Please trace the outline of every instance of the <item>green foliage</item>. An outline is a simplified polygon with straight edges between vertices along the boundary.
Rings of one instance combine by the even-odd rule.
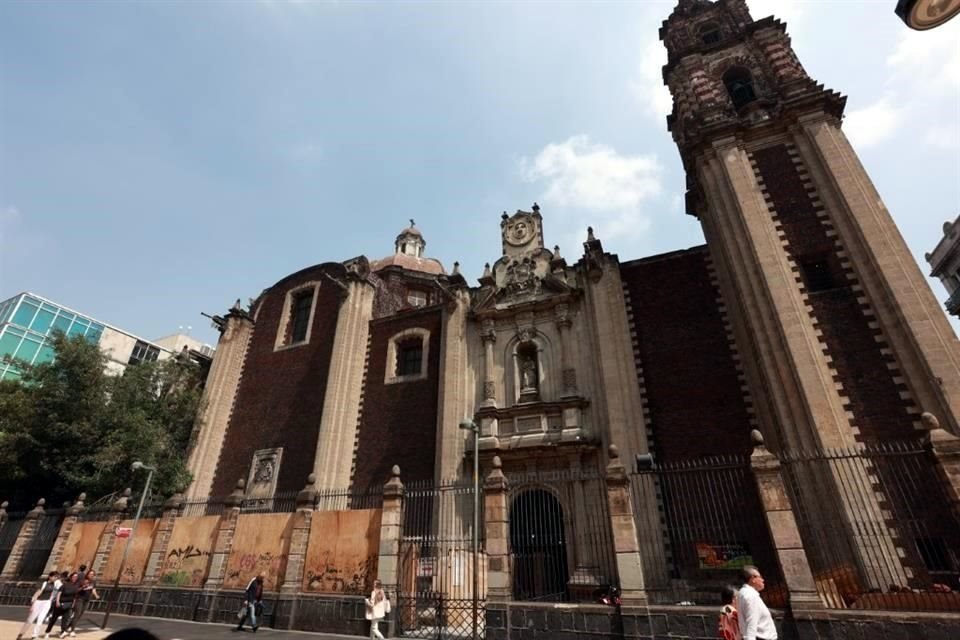
[[[185,489],[191,479],[186,467],[187,449],[201,397],[199,370],[195,365],[175,359],[128,366],[122,376],[106,374],[106,358],[97,346],[80,337],[57,336],[52,340],[57,356],[52,362],[24,368],[20,381],[0,381],[0,498],[28,505],[44,496],[52,506],[86,491],[90,500],[130,486],[136,489],[144,483],[146,473],[130,471],[134,459],[156,467],[151,493],[166,495]]]

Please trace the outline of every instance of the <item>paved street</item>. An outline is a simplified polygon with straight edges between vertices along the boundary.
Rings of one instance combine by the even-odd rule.
[[[315,638],[322,640],[349,639],[355,640],[357,636],[273,630],[268,628],[261,628],[255,636],[249,632],[241,634],[232,631],[232,626],[220,624],[205,624],[155,618],[134,617],[112,614],[110,628],[106,631],[100,630],[99,625],[102,619],[102,613],[92,613],[84,617],[77,629],[77,637],[89,640],[100,640],[107,637],[110,632],[129,627],[138,627],[148,630],[163,640],[180,640],[233,639],[251,637],[279,640]],[[14,640],[27,613],[27,607],[0,606],[0,640]],[[59,624],[54,629],[59,632]]]

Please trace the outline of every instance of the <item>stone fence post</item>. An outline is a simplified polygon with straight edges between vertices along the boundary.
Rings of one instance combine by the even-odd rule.
[[[289,547],[287,555],[287,562],[283,581],[280,591],[286,594],[294,594],[300,592],[302,588],[306,561],[306,554],[316,502],[317,493],[315,487],[316,477],[315,473],[309,473],[305,487],[296,495],[296,510],[294,514]]]
[[[404,486],[400,479],[400,467],[394,464],[391,471],[391,477],[384,486],[378,556],[378,577],[385,591],[394,605],[388,619],[388,637],[395,637],[397,615],[402,606],[398,597],[401,585],[399,583],[400,541],[402,533],[402,510]]]
[[[806,611],[823,609],[824,605],[819,595],[802,541],[783,478],[779,459],[766,448],[761,433],[755,429],[750,433],[755,447],[750,459],[750,466],[757,485],[761,505],[789,597],[792,611]]]
[[[84,504],[86,497],[86,493],[81,493],[74,504],[66,510],[65,515],[43,572],[44,576],[49,575],[49,573],[60,568],[60,564],[67,542],[72,531],[79,520],[80,516],[86,508]]]
[[[8,520],[8,514],[6,510],[9,505],[9,501],[3,501],[0,505],[0,531],[2,531]],[[2,570],[1,566],[0,570]]]
[[[45,516],[45,500],[41,497],[33,509],[27,513],[5,565],[0,573],[0,578],[7,579],[13,579],[17,576],[27,548],[32,540],[39,526],[40,520]]]
[[[116,540],[116,530],[122,523],[126,515],[132,490],[128,487],[111,506],[110,516],[105,524],[101,534],[96,553],[92,564],[88,569],[94,570],[98,576],[103,576],[108,560]]]
[[[937,461],[936,469],[954,514],[960,519],[960,438],[951,434],[941,427],[937,418],[929,413],[923,413],[921,417],[924,426],[928,431],[927,440],[928,446]]]
[[[241,479],[237,481],[234,491],[225,500],[224,511],[220,518],[214,547],[211,557],[209,572],[204,588],[206,590],[216,590],[221,586],[224,580],[229,556],[232,550],[233,539],[244,498],[245,481]],[[214,613],[211,606],[210,616]]]
[[[606,471],[607,500],[622,602],[626,606],[645,606],[648,602],[645,585],[643,566],[629,486],[629,479],[625,468],[620,460],[617,445],[609,445],[609,461]]]
[[[508,482],[502,470],[502,462],[499,456],[493,456],[493,465],[484,482],[484,515],[488,571],[487,580],[487,597],[490,602],[506,602],[511,599],[512,587],[509,552],[509,530],[507,500]]]
[[[142,582],[146,585],[153,585],[159,581],[161,572],[165,562],[174,526],[183,504],[183,496],[179,493],[174,495],[164,503],[161,516],[153,542]]]

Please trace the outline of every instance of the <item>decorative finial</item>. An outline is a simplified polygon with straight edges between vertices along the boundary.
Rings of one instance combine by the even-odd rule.
[[[305,488],[311,488],[315,485],[316,479],[316,474],[314,473],[310,473],[307,477],[306,484]]]
[[[508,213],[505,211],[503,211],[502,216],[501,216],[503,220],[507,220],[509,217]]]
[[[932,430],[940,428],[940,424],[936,416],[929,412],[924,412],[921,416],[921,421],[925,429],[932,431]]]
[[[9,507],[9,502],[5,500],[1,503],[0,504],[0,509],[5,510]]]
[[[764,438],[761,432],[757,429],[753,429],[750,433],[751,442],[754,448],[761,447],[765,444]]]
[[[237,298],[235,303],[231,309],[235,311],[239,311],[242,310],[241,302],[240,298]]]
[[[538,213],[540,209],[539,204],[538,206],[537,202],[534,202],[532,206],[532,210],[534,213]]]
[[[411,228],[415,227],[415,221],[412,217],[411,219],[409,219]]]
[[[593,227],[588,225],[587,233],[587,241],[590,242],[596,241],[595,240]]]
[[[483,277],[489,277],[491,276],[491,272],[490,265],[489,263],[485,263]]]
[[[492,462],[493,468],[496,469],[501,469],[502,467],[502,461],[500,457],[501,456],[494,456]]]
[[[132,489],[129,487],[122,492],[122,497],[129,498],[132,494]]]
[[[83,504],[87,497],[87,493],[83,492],[77,497],[76,504],[81,505]]]
[[[460,275],[460,264],[458,261],[454,261],[452,275]]]
[[[608,454],[611,461],[612,462],[619,459],[619,452],[618,448],[615,444],[611,444],[608,448]]]
[[[238,490],[242,492],[245,488],[246,483],[244,479],[240,478],[241,479],[238,479],[235,486],[235,490]]]
[[[391,474],[393,478],[399,478],[401,470],[400,469],[399,465],[393,465],[391,469]]]
[[[46,502],[44,498],[41,498],[37,501],[36,506],[38,507],[42,507],[44,506]]]
[[[561,257],[560,253],[560,249],[559,245],[555,245],[554,250],[554,259],[558,259]]]

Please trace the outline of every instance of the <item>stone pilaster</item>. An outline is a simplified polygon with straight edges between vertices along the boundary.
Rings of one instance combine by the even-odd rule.
[[[435,481],[442,483],[458,476],[460,472],[466,443],[463,431],[458,428],[459,422],[465,417],[473,414],[476,382],[476,373],[469,356],[467,344],[467,317],[470,306],[469,291],[464,287],[451,290],[453,297],[445,310],[440,345],[440,374],[437,420],[437,440],[435,470]],[[490,357],[485,361],[492,367],[493,352],[491,343],[487,348]],[[490,385],[490,399],[494,398],[494,388]],[[492,378],[485,367],[485,378]]]
[[[757,486],[768,529],[789,596],[791,609],[795,611],[822,609],[824,605],[818,593],[781,472],[781,462],[764,445],[760,432],[755,429],[752,433],[755,447],[750,459],[750,464]]]
[[[221,453],[226,432],[241,376],[244,362],[254,325],[253,319],[242,309],[239,300],[224,318],[217,317],[215,321],[221,330],[221,334],[204,390],[194,432],[194,440],[188,461],[188,467],[194,479],[186,493],[187,500],[202,500],[209,497]]]
[[[937,471],[954,514],[960,519],[960,439],[941,428],[938,419],[930,413],[925,413],[920,417],[928,432],[928,445],[937,461]]]
[[[495,322],[493,318],[485,318],[482,323],[482,327],[480,335],[484,350],[484,372],[483,401],[480,406],[487,407],[493,407],[497,406],[496,393],[494,348],[496,341],[496,335]]]
[[[143,580],[144,585],[156,584],[159,579],[167,554],[174,526],[183,504],[183,495],[176,494],[164,503],[160,520],[158,524]]]
[[[400,479],[400,468],[395,464],[392,468],[392,476],[384,486],[378,558],[378,578],[388,596],[396,606],[392,610],[389,620],[389,637],[393,637],[397,612],[400,608],[397,596],[399,588],[399,558],[402,521],[402,508],[404,487]]]
[[[10,580],[16,578],[26,551],[38,528],[41,520],[45,514],[45,501],[42,497],[33,509],[27,513],[4,567],[0,574],[0,578]]]
[[[555,321],[560,337],[561,372],[562,378],[562,397],[572,397],[578,395],[576,376],[576,369],[571,366],[572,346],[570,336],[572,322],[568,304],[559,304],[555,309]]]
[[[299,492],[296,498],[296,510],[293,516],[293,522],[290,541],[287,556],[286,570],[280,592],[286,594],[293,594],[302,590],[307,548],[310,536],[312,521],[316,504],[317,493],[315,489],[316,476],[311,473],[308,477],[304,489]]]
[[[93,561],[89,568],[93,570],[99,575],[103,574],[108,560],[116,540],[115,532],[125,519],[132,490],[128,487],[111,506],[110,515],[101,533],[96,553]]]
[[[606,471],[606,483],[608,507],[622,600],[624,605],[642,606],[648,604],[642,559],[630,492],[628,475],[622,463],[616,446],[612,444],[609,448],[609,460]]]
[[[494,456],[493,467],[485,479],[484,488],[484,518],[488,572],[487,579],[487,597],[490,602],[508,602],[512,596],[512,584],[509,551],[509,531],[507,498],[508,482],[502,470],[502,463],[499,456]]]
[[[374,287],[364,279],[351,279],[344,285],[346,294],[342,300],[337,318],[334,342],[326,385],[322,415],[313,468],[318,485],[326,489],[347,488],[349,484],[360,407],[365,358],[373,306]]]
[[[60,565],[60,561],[70,535],[80,516],[86,508],[84,504],[86,497],[86,493],[81,493],[74,504],[67,509],[56,539],[43,571],[43,575],[47,575],[51,572],[57,569]]]
[[[234,536],[244,497],[245,480],[239,479],[234,490],[225,501],[224,510],[220,518],[214,547],[211,558],[207,580],[204,586],[204,590],[216,590],[222,585],[226,572],[228,559],[231,552]]]

